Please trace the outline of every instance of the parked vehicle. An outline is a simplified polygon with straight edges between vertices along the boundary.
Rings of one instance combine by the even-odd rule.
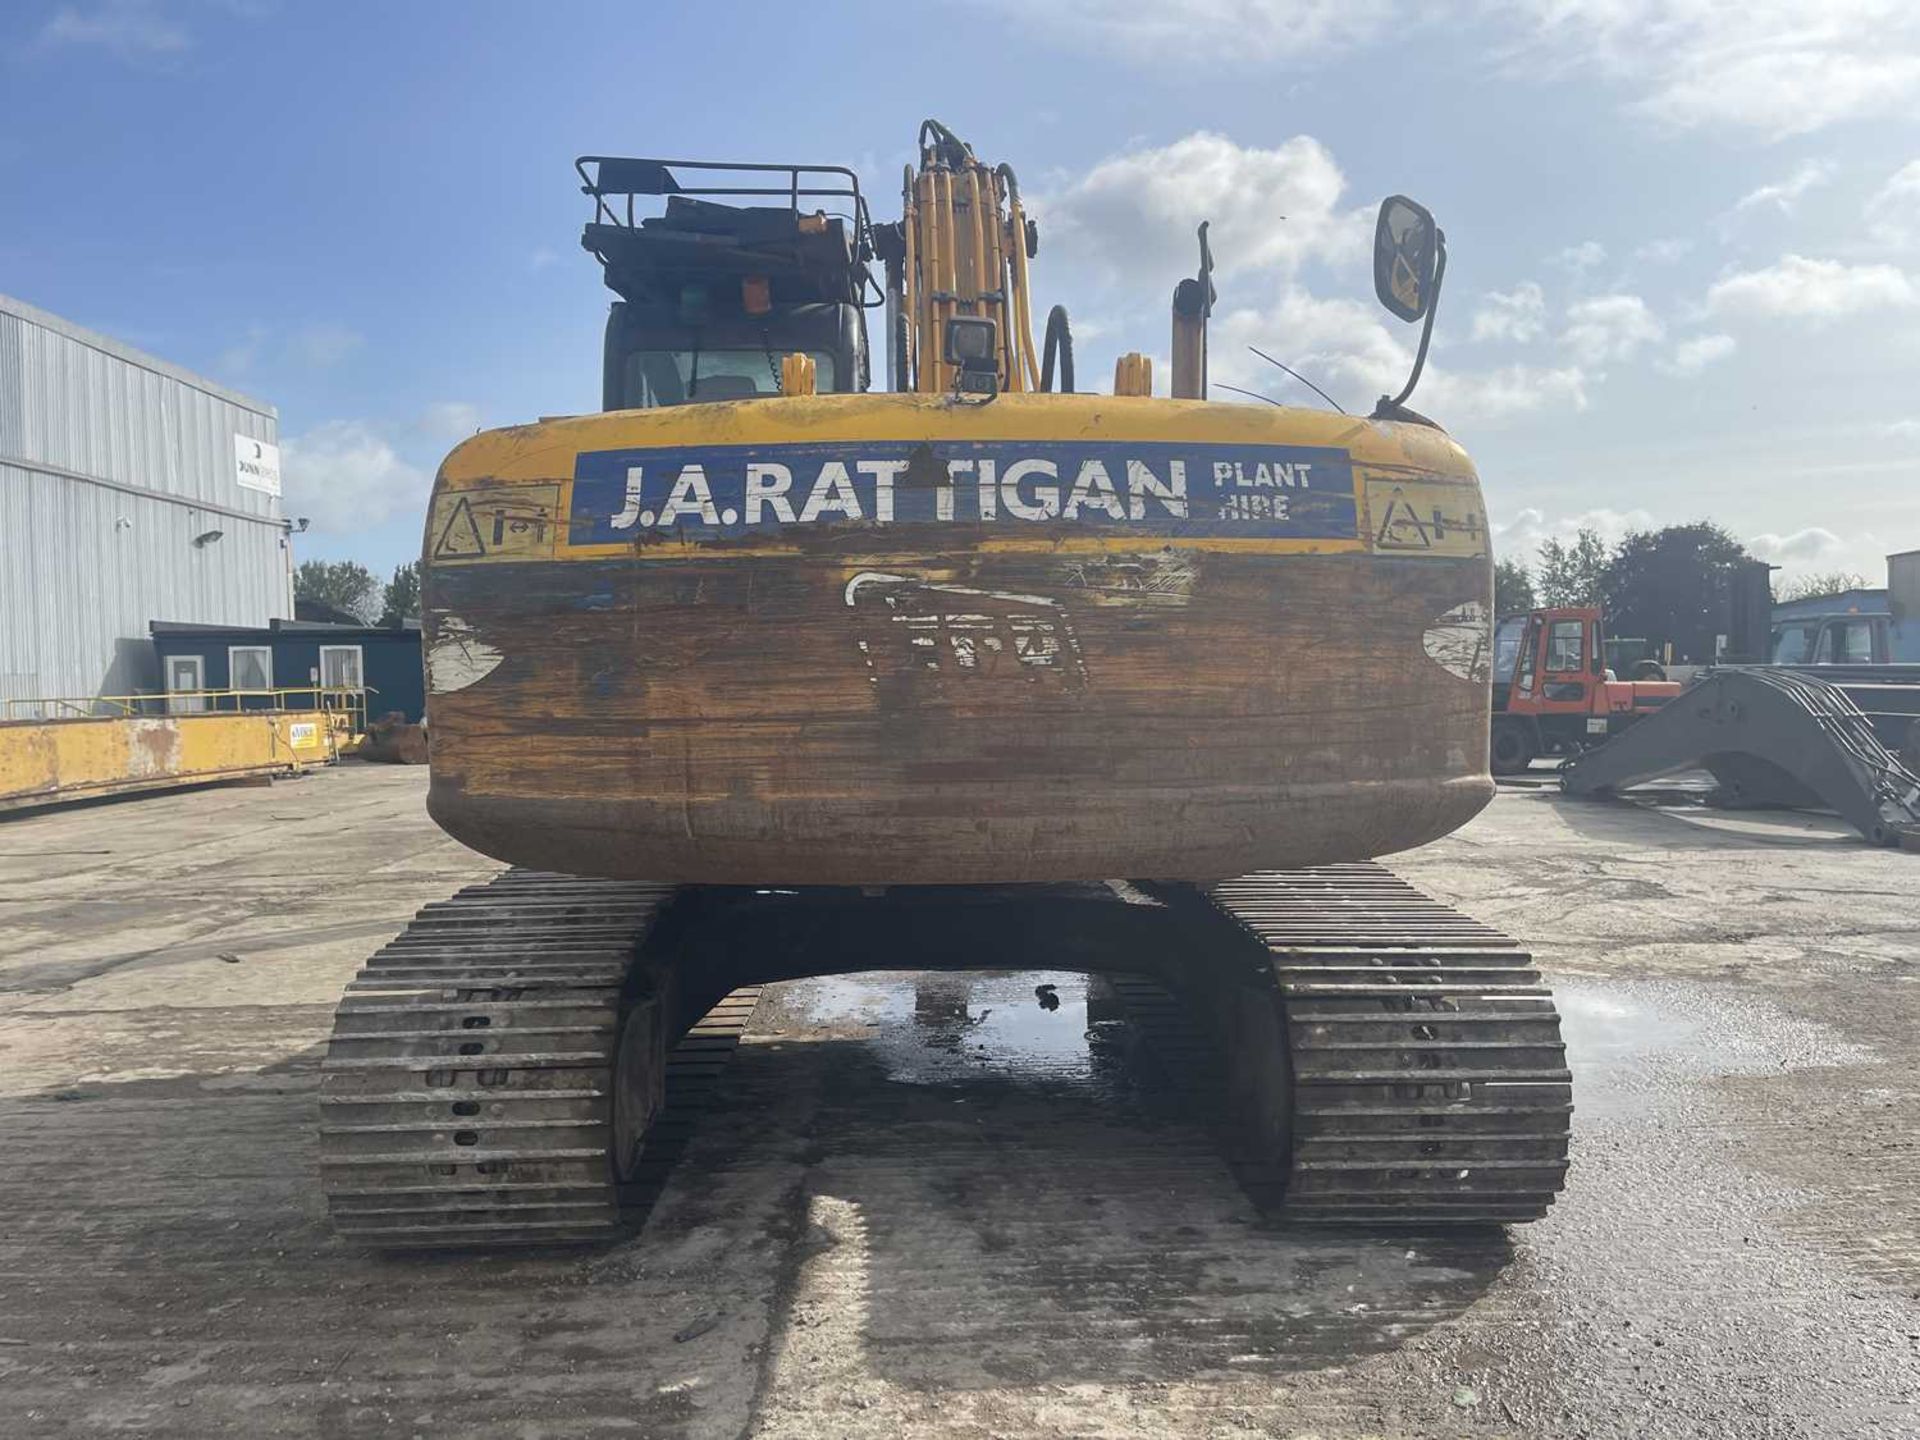
[[[1608,646],[1599,607],[1555,607],[1507,617],[1498,624],[1495,637],[1490,767],[1495,775],[1519,773],[1539,755],[1572,755],[1600,743],[1661,706],[1680,692],[1681,685],[1661,677],[1657,661],[1635,661],[1635,670],[1653,672],[1645,678],[1622,680],[1607,666]]]

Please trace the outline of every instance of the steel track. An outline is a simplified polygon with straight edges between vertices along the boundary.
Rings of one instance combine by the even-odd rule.
[[[1262,1208],[1302,1224],[1434,1227],[1518,1223],[1541,1218],[1565,1183],[1572,1081],[1550,991],[1517,942],[1425,896],[1377,864],[1357,864],[1244,876],[1209,888],[1204,898],[1253,945],[1232,946],[1193,932],[1212,953],[1151,975],[1110,976],[1113,992],[1179,1089],[1219,1110],[1225,1149],[1239,1180]],[[1246,1042],[1265,1035],[1274,1042],[1266,1052]]]
[[[1564,1184],[1572,1090],[1552,994],[1516,942],[1425,896],[1376,864],[1246,875],[1188,895],[1197,908],[1163,974],[1182,1001],[1153,979],[1112,976],[1116,992],[1170,1069],[1186,1083],[1251,1097],[1264,1122],[1231,1146],[1236,1168],[1256,1198],[1292,1219],[1317,1223],[1447,1225],[1537,1220]],[[639,1165],[621,1180],[614,1161],[616,1049],[640,949],[669,895],[665,887],[515,871],[426,908],[349,983],[322,1071],[321,1173],[330,1215],[341,1234],[375,1247],[492,1246],[600,1240],[621,1233],[659,1185],[755,1009],[759,986],[732,991],[678,1042],[667,1059],[667,1104],[648,1130]]]
[[[322,1072],[320,1150],[322,1184],[333,1225],[345,1237],[378,1248],[524,1245],[604,1239],[621,1233],[684,1141],[688,1115],[717,1077],[758,1002],[758,986],[735,991],[717,1005],[668,1053],[668,1107],[655,1119],[637,1172],[618,1184],[612,1157],[614,1062],[629,972],[670,888],[516,871],[423,908],[406,930],[369,960],[339,1006]]]

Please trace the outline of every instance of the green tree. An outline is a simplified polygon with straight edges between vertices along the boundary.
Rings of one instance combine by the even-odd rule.
[[[1678,659],[1686,663],[1707,663],[1715,658],[1715,636],[1729,631],[1729,581],[1734,565],[1751,558],[1733,535],[1718,525],[1705,521],[1627,535],[1605,566],[1600,585],[1610,635],[1645,638],[1657,652],[1671,641]]]
[[[295,599],[312,601],[351,615],[365,623],[370,623],[378,610],[375,595],[377,582],[368,568],[354,561],[306,560],[299,565],[295,578]]]
[[[1813,572],[1784,582],[1775,589],[1775,600],[1782,602],[1836,595],[1848,590],[1866,588],[1868,583],[1865,577],[1857,572],[1848,571]]]
[[[384,587],[382,609],[377,623],[383,626],[397,626],[403,619],[418,618],[421,608],[421,582],[417,562],[408,562],[396,567],[391,578]]]
[[[1532,610],[1536,603],[1532,576],[1527,567],[1519,561],[1503,559],[1496,562],[1494,573],[1494,610],[1497,617]]]
[[[1609,563],[1607,548],[1598,532],[1582,527],[1569,544],[1552,537],[1541,545],[1538,569],[1539,603],[1545,606],[1587,606],[1601,603],[1601,578]]]

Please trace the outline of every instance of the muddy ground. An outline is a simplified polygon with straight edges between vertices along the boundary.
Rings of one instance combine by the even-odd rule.
[[[1204,1099],[1173,1083],[1070,974],[882,974],[795,983],[772,991],[680,1167],[636,1240],[587,1254],[375,1259],[331,1238],[314,1191],[313,1098],[329,1009],[358,963],[418,907],[495,867],[440,836],[423,812],[421,770],[349,766],[275,789],[214,789],[0,821],[0,1436],[659,1436],[1899,1437],[1920,1430],[1920,855],[1866,850],[1833,821],[1576,803],[1544,790],[1508,790],[1467,830],[1396,863],[1405,876],[1533,945],[1558,988],[1577,1083],[1571,1188],[1546,1221],[1500,1239],[1314,1238],[1262,1222],[1217,1156]]]

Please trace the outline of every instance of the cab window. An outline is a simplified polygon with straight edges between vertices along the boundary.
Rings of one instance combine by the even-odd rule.
[[[1508,682],[1512,680],[1519,656],[1522,637],[1527,625],[1526,617],[1514,617],[1500,623],[1495,633],[1494,648],[1493,679],[1497,682]]]
[[[1829,623],[1822,631],[1814,660],[1815,664],[1866,664],[1872,661],[1872,623],[1866,620],[1850,621]]]
[[[1520,653],[1516,680],[1521,691],[1531,690],[1535,679],[1539,631],[1538,624],[1529,622],[1525,634],[1525,638]]]
[[[1548,641],[1546,668],[1549,673],[1575,673],[1585,671],[1585,641],[1586,623],[1582,620],[1560,620],[1552,623]]]
[[[769,347],[748,349],[639,350],[626,356],[624,378],[626,402],[633,408],[650,408],[719,400],[747,399],[780,394],[780,354]],[[816,386],[822,394],[835,390],[835,358],[827,351],[810,351],[816,366]]]
[[[1801,664],[1810,663],[1812,659],[1812,643],[1815,627],[1803,625],[1790,625],[1776,630],[1772,660],[1776,664]]]

